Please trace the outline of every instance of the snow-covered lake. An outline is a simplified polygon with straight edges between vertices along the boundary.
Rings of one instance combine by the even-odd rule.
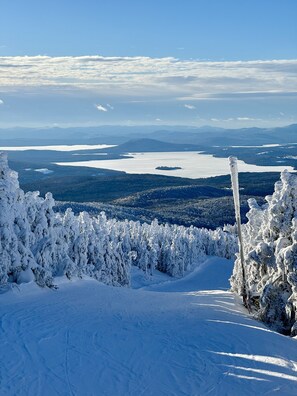
[[[127,158],[112,160],[99,160],[72,162],[57,163],[58,165],[77,166],[89,167],[123,171],[130,174],[152,174],[192,178],[205,178],[214,176],[225,175],[230,173],[228,158],[216,158],[211,155],[203,154],[196,152],[159,152],[135,153],[129,154],[134,158]],[[279,166],[260,166],[247,164],[242,161],[238,161],[239,172],[280,172],[286,169],[293,171],[293,167]],[[169,170],[159,170],[155,167],[179,167],[183,169]]]
[[[234,145],[229,147],[238,148],[270,148],[286,146],[287,147],[289,145],[297,145],[297,143],[285,143],[281,144],[273,144],[255,145]],[[219,147],[221,146],[217,146],[215,147]]]
[[[0,151],[16,151],[37,150],[43,150],[62,151],[72,151],[94,149],[103,149],[111,147],[113,147],[116,145],[111,145],[101,144],[99,145],[61,145],[39,146],[20,146],[0,147]]]

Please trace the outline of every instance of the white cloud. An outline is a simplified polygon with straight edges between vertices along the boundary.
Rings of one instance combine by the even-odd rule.
[[[188,104],[184,104],[184,107],[188,109],[192,110],[196,109],[196,106]]]
[[[289,60],[216,62],[195,60],[181,60],[173,58],[129,57],[113,57],[91,56],[77,57],[18,56],[14,57],[0,57],[0,85],[6,90],[41,88],[45,90],[50,89],[89,91],[97,92],[110,98],[121,97],[130,98],[134,100],[152,97],[171,98],[177,100],[219,100],[228,99],[233,95],[244,97],[255,95],[282,95],[293,94],[297,92],[297,60]]]
[[[61,122],[74,122],[74,118],[79,122],[100,122],[93,112],[94,119],[90,120],[90,114],[81,107],[82,102],[94,104],[98,112],[113,114],[109,121],[115,123],[128,123],[126,116],[133,122],[141,120],[147,122],[146,113],[154,114],[155,109],[162,110],[163,119],[173,123],[189,122],[185,109],[192,112],[194,117],[199,104],[199,111],[209,122],[211,117],[215,117],[213,122],[226,122],[238,125],[258,123],[264,119],[271,120],[271,114],[276,114],[281,123],[291,123],[296,121],[294,102],[297,97],[297,60],[237,61],[182,60],[170,57],[164,58],[136,57],[113,57],[91,56],[76,57],[18,56],[14,57],[0,57],[0,80],[1,92],[11,98],[9,102],[18,104],[22,100],[36,101],[40,99],[51,106],[53,115],[43,114],[23,114],[24,109],[16,105],[16,111],[19,118],[44,119],[48,117],[51,124],[57,120],[56,113],[60,114]],[[10,124],[11,116],[7,111],[6,119]],[[236,114],[230,114],[230,109],[236,109]],[[119,104],[115,112],[113,102]],[[73,118],[73,108],[78,109]],[[279,114],[281,108],[286,115]],[[240,116],[247,113],[250,117]],[[70,115],[66,112],[71,108]],[[293,114],[291,121],[289,113]],[[100,118],[106,122],[106,117]],[[65,103],[65,110],[61,105]],[[205,122],[199,119],[199,123]]]
[[[100,104],[95,104],[96,109],[102,112],[106,112],[109,110],[107,108]]]
[[[0,99],[0,105],[4,104],[4,101]]]
[[[215,122],[223,123],[227,123],[235,121],[243,122],[258,121],[264,121],[260,118],[244,117],[231,117],[227,118],[210,118],[210,121]]]
[[[246,117],[237,117],[236,119],[239,121],[254,121],[255,119],[256,118]]]

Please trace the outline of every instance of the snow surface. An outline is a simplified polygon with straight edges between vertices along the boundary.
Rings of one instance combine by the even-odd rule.
[[[180,395],[188,396],[219,395],[296,395],[297,369],[297,355],[296,340],[283,336],[268,329],[262,324],[249,317],[226,289],[233,263],[224,259],[210,258],[199,270],[177,281],[163,274],[155,274],[151,280],[144,279],[139,270],[134,273],[136,289],[108,287],[90,279],[68,282],[61,277],[58,290],[41,289],[34,283],[24,284],[1,295],[0,318],[0,341],[1,361],[0,372],[1,396],[24,395],[44,396],[51,395],[113,396]]]

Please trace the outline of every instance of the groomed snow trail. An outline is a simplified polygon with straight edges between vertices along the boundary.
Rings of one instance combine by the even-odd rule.
[[[214,258],[208,260],[201,269],[178,281],[170,281],[164,276],[158,277],[160,283],[140,288],[139,273],[135,286],[139,289],[112,288],[91,280],[61,282],[57,291],[41,289],[33,284],[29,284],[0,295],[0,350],[1,354],[0,377],[0,396],[28,395],[33,396],[61,395],[98,396],[151,396],[258,395],[296,395],[297,383],[297,344],[295,340],[270,331],[262,324],[251,319],[235,301],[233,295],[223,289],[228,287],[227,280],[233,264],[227,260]]]

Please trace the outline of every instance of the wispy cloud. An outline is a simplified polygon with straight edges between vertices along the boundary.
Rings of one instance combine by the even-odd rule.
[[[106,112],[109,110],[107,108],[100,104],[95,104],[96,109],[102,112]]]
[[[50,87],[63,90],[68,89],[100,91],[100,95],[133,96],[160,97],[169,96],[173,98],[187,100],[191,99],[198,100],[224,99],[228,95],[272,95],[276,93],[288,94],[297,91],[297,60],[289,60],[218,62],[187,60],[180,60],[173,58],[125,57],[103,57],[99,56],[69,57],[28,56],[26,57],[0,57],[0,85],[4,87],[19,88]]]
[[[0,99],[0,105],[4,104],[4,101]]]
[[[263,120],[259,118],[247,117],[230,117],[228,118],[211,118],[210,121],[218,123],[226,123],[231,122],[233,123],[234,121],[243,122],[264,121]]]
[[[188,104],[184,104],[184,107],[190,110],[192,110],[196,109],[196,106]]]
[[[15,57],[0,57],[0,78],[1,94],[8,98],[10,107],[2,105],[0,122],[11,122],[11,111],[15,111],[13,121],[23,125],[23,120],[31,118],[48,119],[51,123],[61,120],[101,122],[95,111],[90,112],[90,106],[107,115],[102,120],[116,123],[140,121],[150,122],[156,120],[161,113],[162,120],[174,123],[212,123],[226,122],[235,124],[259,124],[265,119],[269,122],[274,116],[275,122],[292,123],[297,119],[295,102],[297,98],[297,60],[237,61],[182,60],[173,58],[83,56],[79,57],[17,56]],[[39,113],[31,111],[37,101],[44,104]],[[199,121],[196,112],[196,103],[199,103]],[[280,113],[285,110],[285,117]],[[6,107],[8,112],[3,114]]]
[[[241,121],[255,121],[255,118],[249,117],[237,117],[236,120]]]

